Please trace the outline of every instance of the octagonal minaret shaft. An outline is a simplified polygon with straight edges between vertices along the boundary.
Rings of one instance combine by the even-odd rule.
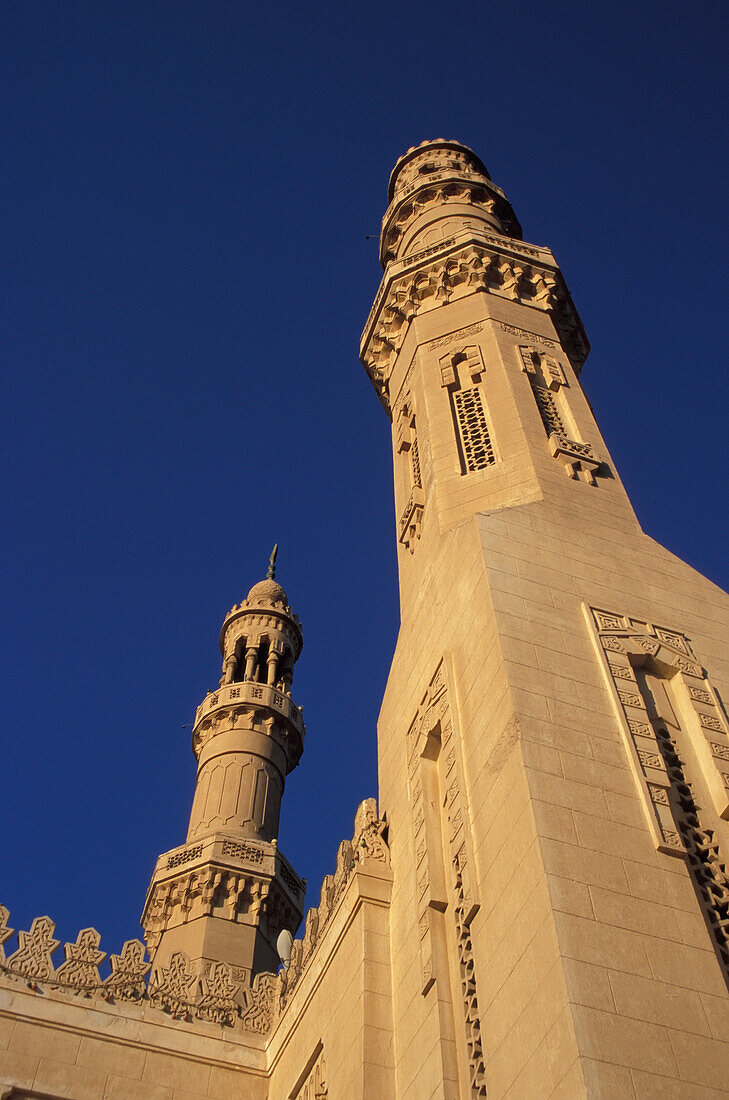
[[[275,547],[266,579],[254,585],[243,602],[233,607],[224,619],[220,639],[223,667],[219,685],[198,707],[193,728],[193,751],[199,764],[186,844],[158,858],[141,919],[151,956],[162,966],[174,951],[184,951],[203,975],[212,962],[228,962],[242,978],[277,968],[276,939],[284,927],[294,933],[301,920],[305,884],[284,859],[276,844],[285,777],[300,762],[305,732],[301,712],[290,696],[293,668],[302,648],[301,628],[282,587],[275,580]]]

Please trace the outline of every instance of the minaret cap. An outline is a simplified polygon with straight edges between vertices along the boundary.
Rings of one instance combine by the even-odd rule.
[[[250,590],[246,599],[246,603],[251,604],[281,604],[284,608],[288,607],[288,599],[285,591],[280,584],[273,579],[266,578],[253,586]]]
[[[269,563],[266,578],[253,585],[244,601],[233,606],[227,614],[222,625],[220,637],[221,652],[225,653],[225,641],[226,633],[232,622],[246,616],[254,615],[258,612],[266,612],[286,621],[291,625],[295,639],[295,660],[299,655],[303,644],[302,639],[300,622],[297,615],[291,609],[286,592],[275,579],[275,564],[278,547],[277,543],[273,549]]]
[[[288,602],[286,594],[282,587],[275,581],[276,561],[278,550],[277,542],[272,549],[265,579],[253,586],[248,595],[246,603],[259,603],[257,602],[280,604],[287,608]]]

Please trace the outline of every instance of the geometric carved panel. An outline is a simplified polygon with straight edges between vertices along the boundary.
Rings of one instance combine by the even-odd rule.
[[[726,975],[729,979],[729,877],[709,816],[697,801],[687,766],[686,748],[697,763],[717,815],[729,819],[729,727],[716,695],[685,634],[625,615],[582,605],[599,656],[648,823],[659,850],[686,860]]]

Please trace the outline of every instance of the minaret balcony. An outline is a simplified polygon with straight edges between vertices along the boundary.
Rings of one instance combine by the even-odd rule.
[[[248,704],[257,707],[267,708],[281,715],[293,725],[303,740],[305,728],[301,710],[289,696],[270,685],[251,680],[227,684],[208,694],[197,709],[194,726],[196,727],[203,718],[224,707]]]

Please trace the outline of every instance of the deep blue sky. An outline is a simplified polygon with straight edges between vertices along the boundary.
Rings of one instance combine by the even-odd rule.
[[[223,615],[264,573],[272,542],[280,542],[279,577],[303,622],[305,643],[292,692],[307,718],[307,750],[284,796],[280,845],[317,894],[359,800],[376,790],[375,721],[398,626],[389,425],[358,361],[358,339],[380,278],[376,243],[391,165],[409,146],[434,136],[456,137],[474,148],[512,200],[527,239],[554,247],[593,345],[583,382],[646,531],[722,585],[729,586],[726,427],[726,5],[706,2],[399,2],[279,4],[156,2],[109,4],[15,0],[0,12],[1,253],[3,514],[3,844],[0,850],[0,895],[18,928],[45,911],[56,918],[61,940],[93,923],[110,951],[134,935],[155,856],[184,840],[194,780],[189,727],[197,704],[219,678],[218,632]]]

